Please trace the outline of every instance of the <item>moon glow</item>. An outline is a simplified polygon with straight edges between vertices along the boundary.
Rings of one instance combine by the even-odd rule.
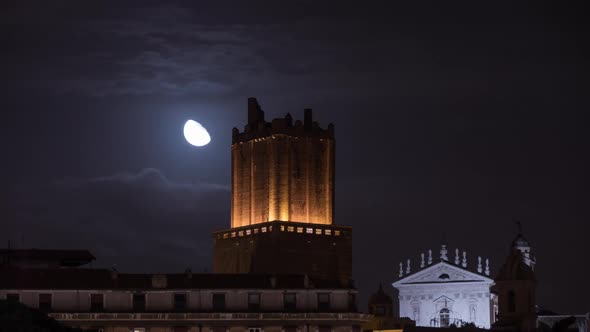
[[[184,135],[187,142],[194,146],[199,146],[199,147],[207,145],[211,141],[211,137],[205,128],[199,123],[193,120],[188,120],[184,126]]]

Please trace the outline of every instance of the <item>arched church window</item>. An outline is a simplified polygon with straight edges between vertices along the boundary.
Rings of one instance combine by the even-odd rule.
[[[449,309],[445,308],[443,308],[440,312],[440,327],[449,327],[450,323],[450,313]]]
[[[514,291],[512,290],[511,289],[508,293],[508,312],[515,312],[516,310],[516,296]]]
[[[420,307],[418,305],[414,305],[413,308],[413,320],[417,322],[420,320]]]
[[[448,274],[444,273],[442,274],[437,278],[442,279],[444,280],[445,279],[450,279],[450,276]]]

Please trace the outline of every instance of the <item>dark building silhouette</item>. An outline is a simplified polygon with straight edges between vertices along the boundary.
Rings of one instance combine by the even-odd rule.
[[[213,270],[217,273],[304,273],[316,278],[349,280],[352,276],[352,228],[334,225],[334,162],[335,150],[334,127],[331,123],[325,130],[312,118],[312,109],[305,109],[303,122],[298,120],[294,122],[290,114],[267,123],[263,111],[255,98],[248,98],[248,122],[243,132],[234,127],[232,138],[232,213],[231,228],[214,233],[214,255]]]
[[[77,267],[88,264],[96,259],[88,250],[64,250],[36,249],[0,249],[0,267],[8,266],[26,268],[45,268],[68,267]]]
[[[377,292],[372,294],[369,299],[368,304],[368,309],[370,314],[381,317],[393,317],[393,301],[391,297],[385,293],[381,284],[380,284]]]

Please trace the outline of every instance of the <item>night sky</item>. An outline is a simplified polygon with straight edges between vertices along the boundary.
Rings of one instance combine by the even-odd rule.
[[[245,126],[247,97],[257,97],[269,120],[289,113],[302,120],[304,108],[311,107],[322,127],[333,121],[336,132],[336,224],[353,226],[354,275],[363,300],[383,282],[393,295],[390,283],[396,280],[401,259],[414,258],[430,248],[437,254],[441,244],[468,250],[471,268],[477,255],[491,258],[492,274],[496,274],[516,233],[514,221],[519,219],[537,254],[538,304],[561,313],[590,312],[589,245],[589,134],[583,112],[589,110],[587,15],[571,1],[555,4],[531,2],[528,7],[496,2],[415,2],[411,5],[368,2],[320,4],[316,1],[225,2],[119,1],[3,1],[0,9],[1,167],[0,214],[2,246],[46,248],[87,248],[98,257],[95,267],[117,267],[120,271],[170,272],[211,270],[212,232],[230,227],[230,149],[232,128]],[[210,132],[213,142],[202,149],[188,145],[181,132],[187,119],[199,120]]]

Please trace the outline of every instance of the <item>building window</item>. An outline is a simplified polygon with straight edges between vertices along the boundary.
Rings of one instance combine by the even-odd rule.
[[[318,328],[318,332],[332,332],[332,330],[330,326],[319,326]]]
[[[417,302],[417,304],[412,305],[413,316],[413,320],[417,322],[420,320],[420,306]]]
[[[90,297],[90,307],[91,311],[96,312],[103,311],[104,307],[104,295],[102,294],[91,294]]]
[[[39,294],[38,297],[39,306],[39,310],[49,312],[47,311],[51,311],[52,305],[52,294]]]
[[[469,308],[469,318],[470,322],[471,322],[475,323],[477,318],[476,315],[476,306],[475,304],[471,304]]]
[[[350,312],[355,312],[357,311],[356,294],[350,293],[348,295],[348,308]]]
[[[283,327],[283,332],[297,332],[297,327],[295,326],[287,326]]]
[[[450,323],[450,313],[449,309],[445,308],[444,308],[440,311],[439,316],[440,314],[440,327],[449,327]]]
[[[320,293],[317,295],[318,305],[318,310],[321,311],[325,312],[326,311],[330,311],[330,294],[328,293]]]
[[[6,296],[6,300],[10,302],[19,302],[20,298],[19,294],[17,293],[8,293]]]
[[[263,332],[263,329],[259,327],[250,327],[249,329],[248,327],[248,332]]]
[[[512,312],[511,313],[516,311],[516,296],[514,291],[512,290],[511,289],[508,293],[508,312]]]
[[[248,294],[248,310],[251,311],[259,311],[261,306],[260,303],[260,293],[252,293]]]
[[[187,306],[187,295],[185,294],[174,294],[174,309],[177,311],[182,311],[186,310]]]
[[[283,295],[284,309],[286,311],[295,311],[296,309],[296,294],[294,293],[286,293]]]
[[[146,299],[145,294],[133,294],[133,310],[137,312],[140,312],[145,311],[146,305]]]
[[[226,301],[225,297],[225,293],[215,293],[217,294],[213,294],[212,301],[212,303],[213,311],[220,312],[225,311],[225,307],[226,307],[225,303]]]

